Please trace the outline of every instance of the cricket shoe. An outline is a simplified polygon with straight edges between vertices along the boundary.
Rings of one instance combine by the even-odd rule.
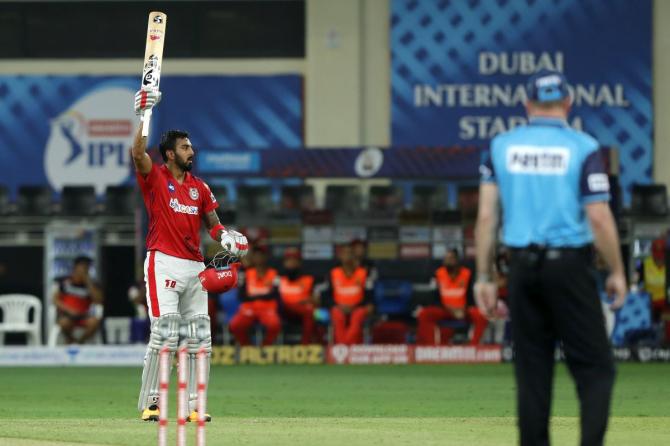
[[[143,421],[159,421],[159,409],[157,405],[152,405],[147,408],[144,409],[142,413],[141,418]]]
[[[198,413],[197,411],[193,411],[186,420],[186,421],[191,422],[197,422],[198,420]],[[206,422],[211,422],[211,416],[212,415],[205,413],[205,417],[204,417]]]

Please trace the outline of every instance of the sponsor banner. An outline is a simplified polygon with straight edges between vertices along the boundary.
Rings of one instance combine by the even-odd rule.
[[[656,347],[642,346],[640,347],[612,347],[612,353],[615,361],[622,362],[640,362],[644,363],[651,362],[670,362],[670,347]],[[510,346],[502,346],[502,358],[503,362],[511,362],[514,358],[514,349]],[[555,361],[565,361],[565,354],[562,348],[555,350]]]
[[[98,346],[90,345],[73,346],[45,347],[6,346],[0,349],[0,366],[142,366],[147,347],[141,345],[113,346],[104,345]]]
[[[382,150],[377,148],[313,148],[301,150],[262,150],[258,151],[243,149],[220,150],[211,146],[199,151],[196,169],[214,184],[218,178],[258,176],[267,178],[308,177],[339,178],[374,178],[458,180],[476,178],[481,157],[481,149],[474,147],[455,147],[415,148],[393,147]],[[379,154],[371,157],[369,163],[365,161],[371,153]],[[207,160],[207,165],[202,164],[202,160]]]
[[[356,345],[352,346],[340,345],[335,345],[328,348],[326,359],[329,364],[394,364],[427,363],[439,364],[456,363],[498,363],[502,361],[501,347],[497,345],[483,346],[449,346],[423,347],[411,345],[400,344],[396,345]]]
[[[278,225],[270,227],[270,237],[273,243],[285,243],[283,244],[299,243],[301,240],[301,234],[300,229],[297,225],[293,224],[288,225]]]
[[[463,239],[463,229],[459,226],[438,226],[433,228],[433,241],[436,242],[452,243],[456,246],[461,244]]]
[[[392,260],[397,259],[398,255],[398,242],[370,242],[368,245],[368,255],[370,259],[377,260]]]
[[[433,347],[421,346],[417,346],[414,350],[415,363],[498,363],[502,361],[501,347],[498,345],[482,345],[480,346],[437,346]]]
[[[525,84],[528,76],[541,69],[559,70],[568,76],[573,99],[570,124],[591,134],[604,146],[619,147],[621,182],[626,198],[633,183],[648,183],[652,180],[653,145],[651,0],[589,0],[564,0],[560,2],[519,0],[439,1],[391,0],[390,34],[392,61],[391,72],[392,145],[397,146],[442,146],[446,144],[486,146],[493,136],[526,122],[524,103],[526,99]],[[559,167],[546,167],[552,172],[559,171]]]
[[[119,76],[1,75],[0,80],[0,144],[0,164],[14,167],[3,174],[3,182],[13,195],[20,184],[49,185],[58,193],[64,185],[94,185],[98,193],[103,192],[106,186],[122,184],[132,179],[129,151],[139,120],[133,109],[134,94],[140,84],[139,76]],[[198,153],[195,166],[196,173],[215,171],[223,175],[260,170],[261,158],[258,152],[211,152],[199,149],[244,148],[294,148],[302,146],[302,77],[298,75],[278,75],[274,76],[163,76],[161,83],[163,99],[152,116],[149,146],[156,147],[162,132],[171,128],[187,129]],[[202,101],[193,91],[206,91],[212,100]]]
[[[198,171],[202,174],[206,174],[214,172],[222,174],[228,174],[241,172],[248,173],[256,173],[260,172],[260,154],[257,152],[229,152],[204,151],[199,155],[198,164]]]
[[[415,243],[411,244],[400,244],[400,257],[403,259],[416,259],[429,258],[431,253],[431,248],[430,244],[426,243]]]
[[[407,364],[412,362],[412,352],[413,346],[405,345],[354,345],[350,346],[340,344],[328,347],[327,362],[330,364]]]
[[[401,226],[399,236],[401,242],[408,243],[427,243],[430,241],[431,233],[430,228],[426,226]]]
[[[399,236],[398,232],[398,228],[395,226],[373,226],[369,228],[368,237],[369,241],[397,241]]]
[[[214,346],[212,349],[212,365],[263,365],[284,364],[319,365],[324,363],[324,347],[320,345],[279,345],[262,347],[250,346],[238,347],[228,346]]]
[[[302,255],[303,259],[308,260],[329,260],[333,258],[334,254],[334,246],[330,243],[304,243],[302,246]]]
[[[336,226],[334,232],[334,239],[333,239],[335,243],[348,243],[354,240],[361,240],[365,241],[367,237],[366,227],[362,226]]]
[[[334,234],[334,229],[330,226],[304,226],[302,232],[302,239],[306,242],[318,242],[323,243],[328,242],[332,242]]]

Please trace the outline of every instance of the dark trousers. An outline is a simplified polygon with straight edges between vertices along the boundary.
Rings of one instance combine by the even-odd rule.
[[[602,309],[596,288],[591,249],[577,249],[548,250],[534,249],[512,250],[511,266],[508,280],[513,341],[515,348],[515,371],[517,386],[518,419],[521,446],[549,445],[549,423],[554,365],[554,353],[557,341],[561,341],[566,357],[567,365],[576,383],[580,404],[581,446],[602,445],[608,421],[610,402],[615,373],[611,349],[607,337]]]

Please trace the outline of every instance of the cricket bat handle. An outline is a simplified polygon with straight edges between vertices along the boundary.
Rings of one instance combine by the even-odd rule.
[[[141,132],[142,137],[148,137],[149,134],[150,122],[152,111],[151,109],[146,109],[143,114],[142,121],[142,134]]]

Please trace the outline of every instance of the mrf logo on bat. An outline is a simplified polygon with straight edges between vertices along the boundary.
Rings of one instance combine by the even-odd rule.
[[[128,105],[133,103],[133,93],[131,89],[115,86],[100,86],[81,97],[62,113],[50,121],[50,134],[46,144],[44,164],[48,180],[53,188],[59,191],[64,184],[93,184],[97,193],[102,193],[107,186],[122,184],[128,177],[130,172],[128,166],[130,162],[128,149],[131,145],[136,127],[134,112]]]

